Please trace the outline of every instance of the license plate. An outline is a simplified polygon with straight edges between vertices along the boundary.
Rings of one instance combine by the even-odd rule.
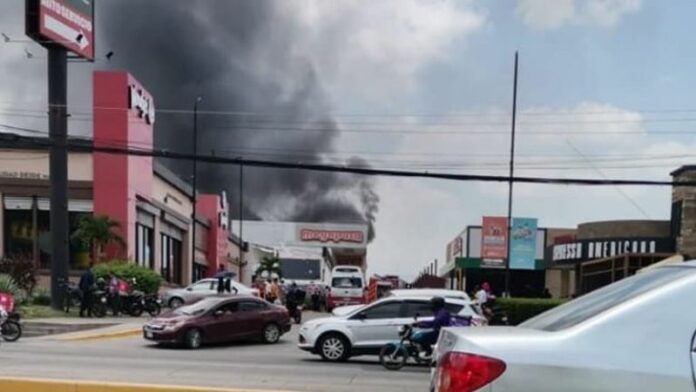
[[[146,331],[145,334],[146,338],[151,339],[155,336],[154,335],[151,331]]]

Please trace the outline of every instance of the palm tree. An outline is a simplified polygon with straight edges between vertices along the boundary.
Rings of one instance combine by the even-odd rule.
[[[82,242],[85,247],[90,247],[92,254],[92,260],[96,262],[101,257],[104,247],[111,243],[116,243],[120,248],[125,248],[126,244],[122,236],[114,230],[120,228],[120,223],[106,215],[102,215],[94,216],[90,215],[82,218],[79,223],[77,230],[73,234],[71,239]]]
[[[261,277],[265,276],[270,279],[275,274],[280,280],[282,273],[280,266],[280,262],[279,258],[275,257],[264,257],[261,261],[259,266],[256,270],[256,276]]]

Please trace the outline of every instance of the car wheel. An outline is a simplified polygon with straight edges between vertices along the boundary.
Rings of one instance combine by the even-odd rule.
[[[181,298],[175,297],[176,298],[172,298],[169,302],[169,306],[171,309],[175,309],[182,306],[184,303],[184,302]]]
[[[192,349],[196,349],[200,347],[202,343],[202,332],[198,329],[192,329],[187,331],[185,335],[184,342],[187,348]]]
[[[347,360],[349,356],[349,344],[346,338],[339,334],[333,333],[323,336],[320,340],[318,346],[318,350],[322,358],[327,361],[335,362],[339,362]]]
[[[280,338],[281,333],[280,329],[278,325],[274,323],[270,323],[265,326],[263,332],[263,339],[265,343],[269,344],[273,344],[278,342]]]

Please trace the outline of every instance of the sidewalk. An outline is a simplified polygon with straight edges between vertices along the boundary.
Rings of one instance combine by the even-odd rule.
[[[100,339],[135,336],[141,333],[142,325],[150,318],[142,317],[137,318],[122,316],[124,317],[86,318],[75,318],[71,317],[59,318],[43,318],[27,320],[23,322],[24,326],[26,330],[42,330],[47,332],[42,336],[37,336],[32,339],[39,340],[51,340],[72,341]]]

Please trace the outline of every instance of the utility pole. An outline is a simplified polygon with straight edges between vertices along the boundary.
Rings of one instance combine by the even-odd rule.
[[[57,44],[53,44],[48,47],[48,92],[49,114],[49,136],[51,143],[49,156],[50,198],[51,265],[51,305],[53,309],[61,310],[63,303],[63,291],[60,283],[68,280],[69,245],[68,240],[68,188],[67,132],[67,52],[65,48]]]
[[[239,172],[239,226],[240,260],[240,271],[244,261],[244,252],[243,229],[243,221],[244,217],[243,212],[243,165],[240,161]],[[242,277],[240,273],[240,280]]]
[[[196,222],[197,200],[197,175],[198,129],[197,123],[198,123],[197,115],[198,109],[198,105],[202,100],[202,96],[197,96],[194,103],[193,120],[193,140],[192,179],[192,195],[193,207],[191,219],[192,219],[192,231],[191,268],[195,267],[196,245]]]
[[[515,152],[515,141],[516,119],[517,95],[518,73],[518,51],[515,52],[514,69],[513,96],[512,111],[511,134],[511,145],[509,171],[509,184],[508,201],[507,224],[507,240],[506,238],[507,256],[505,266],[505,291],[504,296],[509,297],[510,295],[510,268],[511,250],[510,243],[512,219],[513,197],[514,158]]]

